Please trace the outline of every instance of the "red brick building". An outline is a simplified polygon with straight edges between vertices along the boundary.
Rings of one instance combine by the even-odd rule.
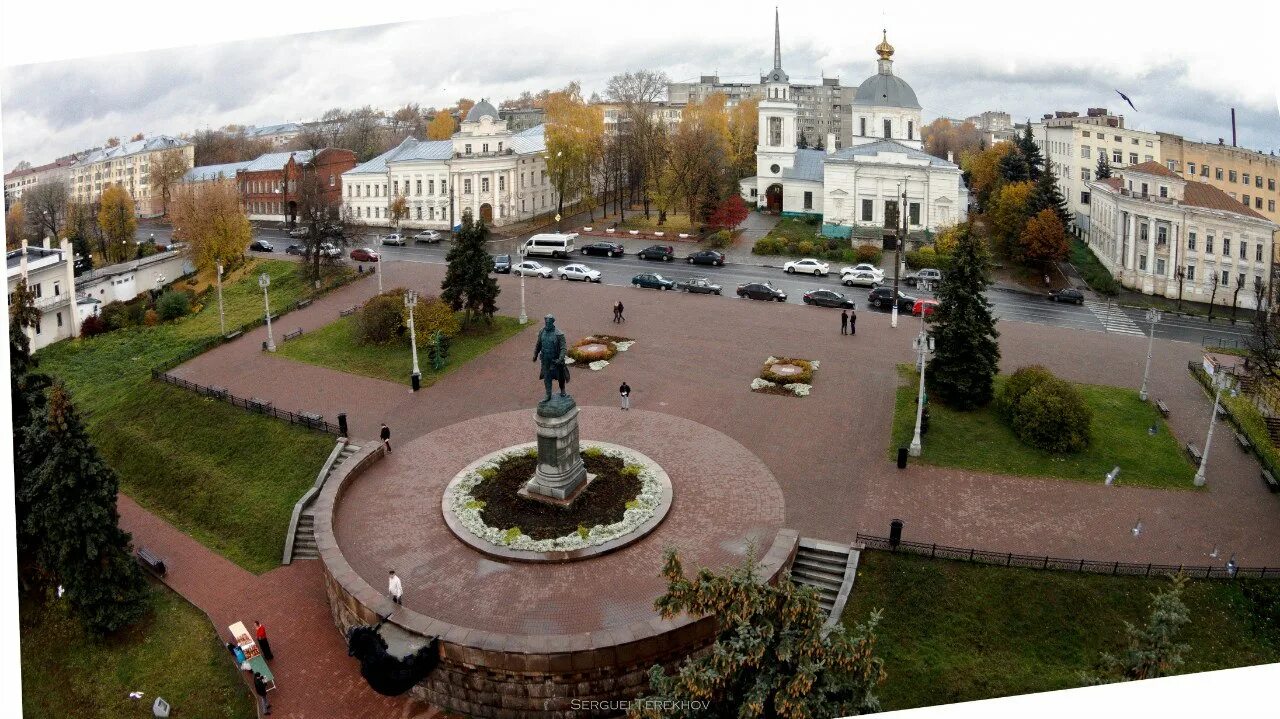
[[[325,148],[317,151],[305,150],[270,153],[260,156],[236,172],[236,180],[247,215],[252,220],[280,221],[292,224],[297,221],[299,210],[299,186],[303,177],[315,172],[322,189],[322,200],[336,209],[341,207],[342,195],[342,173],[356,167],[356,155],[348,149]]]

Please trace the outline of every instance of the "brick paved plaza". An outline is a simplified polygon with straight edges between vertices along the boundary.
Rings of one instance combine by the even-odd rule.
[[[542,394],[531,352],[539,317],[553,312],[570,341],[598,331],[626,335],[638,342],[601,372],[575,369],[569,390],[584,408],[584,421],[616,415],[616,387],[624,380],[633,387],[632,407],[668,417],[665,448],[635,446],[661,463],[677,461],[679,428],[702,424],[747,449],[781,487],[782,525],[807,536],[847,543],[859,531],[884,534],[894,516],[906,521],[905,539],[985,549],[1117,561],[1204,564],[1215,547],[1244,566],[1280,565],[1280,511],[1258,479],[1258,466],[1220,425],[1210,454],[1207,492],[1157,490],[1095,483],[995,476],[926,466],[897,470],[887,449],[897,378],[895,364],[910,361],[918,321],[905,318],[892,330],[888,315],[860,310],[857,337],[840,336],[838,312],[808,307],[532,279],[527,281],[529,329],[414,396],[407,387],[298,363],[260,352],[265,328],[203,355],[173,372],[201,384],[226,386],[236,395],[268,398],[284,409],[318,411],[331,421],[345,410],[356,442],[372,440],[382,420],[392,427],[398,453],[385,468],[370,471],[370,482],[410,471],[410,451],[441,464],[424,480],[453,475],[485,449],[460,433],[440,430],[491,415],[527,411],[529,434],[510,437],[509,445],[531,440],[532,408]],[[324,608],[324,591],[314,562],[303,561],[254,578],[215,556],[212,560],[257,590],[224,597],[204,573],[170,578],[186,596],[195,591],[224,633],[227,616],[251,621],[255,611],[274,621],[282,656],[295,663],[288,647],[306,645],[307,661],[281,669],[276,715],[323,716],[322,701],[370,699],[368,715],[389,716],[389,703],[365,688]],[[1068,380],[1135,387],[1140,383],[1146,339],[1002,321],[1003,370],[1039,362]],[[1203,444],[1211,402],[1186,371],[1186,361],[1200,359],[1200,347],[1157,340],[1152,366],[1151,396],[1163,399],[1173,411],[1168,424],[1181,443]],[[750,381],[770,354],[821,360],[811,397],[791,398],[749,392]],[[377,283],[366,278],[276,322],[277,332],[317,329],[376,292]],[[439,512],[439,488],[427,482],[422,498],[405,495],[402,506],[388,498],[379,511],[412,513],[409,523],[387,516],[387,532],[411,532]],[[437,288],[445,270],[441,265],[389,262],[385,287]],[[168,530],[122,499],[123,524],[137,536]],[[583,425],[583,438],[619,441],[635,428],[604,422]],[[500,312],[519,313],[519,279],[503,277]],[[626,304],[626,325],[611,324],[610,305],[619,298]],[[623,553],[656,557],[649,537]],[[688,512],[676,483],[675,511]],[[416,537],[388,538],[383,543],[412,543]],[[1144,531],[1136,538],[1129,530],[1141,519]],[[425,565],[401,573],[438,571]],[[405,544],[404,562],[417,555]]]

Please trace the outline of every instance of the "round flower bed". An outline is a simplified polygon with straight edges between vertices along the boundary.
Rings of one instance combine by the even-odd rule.
[[[466,472],[452,483],[446,492],[445,506],[467,532],[486,543],[500,548],[533,552],[560,552],[585,549],[617,540],[651,523],[655,525],[655,515],[669,505],[669,484],[650,460],[634,458],[619,447],[588,447],[581,453],[588,472],[597,476],[568,509],[518,496],[517,492],[534,474],[537,464],[536,449],[521,449],[502,453]]]
[[[606,361],[612,358],[618,350],[615,344],[607,339],[595,336],[589,336],[577,342],[565,353],[577,363],[588,363],[598,361]]]
[[[759,377],[752,380],[751,387],[752,391],[761,393],[803,397],[811,394],[813,374],[818,368],[820,362],[802,359],[769,357],[766,361]]]

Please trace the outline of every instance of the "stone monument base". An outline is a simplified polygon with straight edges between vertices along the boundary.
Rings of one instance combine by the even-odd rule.
[[[516,492],[518,496],[558,507],[570,507],[595,479],[597,475],[588,473],[585,477],[570,494],[562,498],[552,495],[543,494],[533,488],[537,479],[537,474]]]
[[[519,494],[530,498],[549,500],[557,504],[567,504],[579,494],[589,480],[580,454],[578,420],[579,410],[571,397],[562,395],[540,403],[535,414],[537,430],[538,463],[536,473],[523,487]]]

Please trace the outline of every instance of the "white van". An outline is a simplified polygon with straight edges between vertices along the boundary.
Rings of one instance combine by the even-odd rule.
[[[567,258],[574,252],[574,239],[578,236],[575,232],[567,234],[537,234],[528,239],[523,246],[525,256],[547,256],[557,258]]]

